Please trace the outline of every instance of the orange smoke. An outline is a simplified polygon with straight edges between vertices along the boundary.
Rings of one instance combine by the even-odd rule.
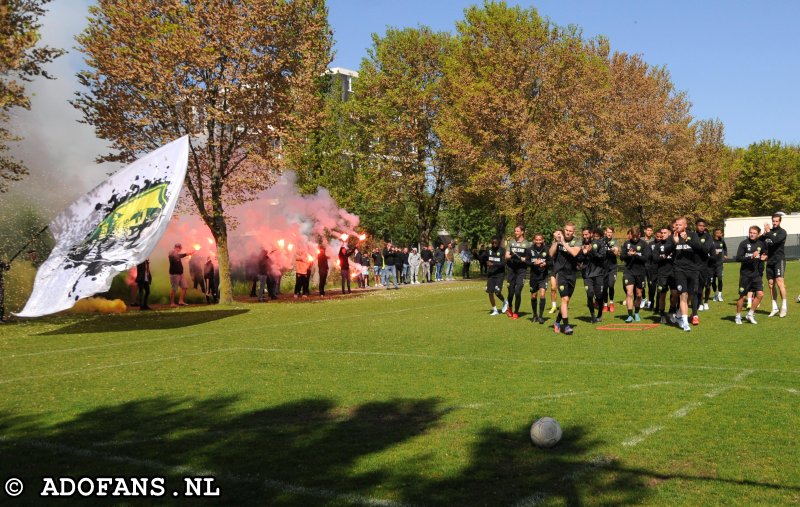
[[[85,299],[79,300],[70,311],[74,313],[83,313],[118,314],[126,312],[127,308],[124,302],[121,299],[109,300],[102,298],[91,297]]]

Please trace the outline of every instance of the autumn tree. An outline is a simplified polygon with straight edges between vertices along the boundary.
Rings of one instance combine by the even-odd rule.
[[[715,226],[721,226],[727,213],[738,174],[738,170],[735,164],[736,158],[734,151],[725,145],[724,132],[724,126],[719,119],[699,120],[693,124],[695,136],[693,159],[690,170],[692,178],[692,187],[698,196],[694,208],[696,217],[702,217]]]
[[[9,149],[8,142],[20,140],[7,126],[10,111],[16,108],[30,109],[30,100],[25,90],[25,84],[37,76],[53,79],[42,67],[64,53],[63,50],[38,45],[40,40],[40,18],[45,12],[44,6],[50,0],[5,0],[0,3],[0,193],[7,191],[9,182],[19,180],[28,173],[23,164],[5,154]]]
[[[503,233],[508,221],[523,221],[528,200],[543,194],[541,189],[525,190],[526,184],[542,184],[548,177],[546,152],[536,133],[536,119],[546,79],[545,49],[551,41],[551,26],[532,8],[509,7],[503,2],[486,2],[481,6],[471,6],[465,10],[464,19],[457,23],[457,37],[445,61],[443,89],[444,101],[437,131],[459,171],[454,187],[468,199],[477,195],[494,203],[500,211],[498,231]]]
[[[73,103],[83,113],[85,121],[94,126],[98,136],[111,141],[114,153],[101,157],[99,161],[128,161],[179,137],[190,135],[190,156],[185,188],[192,203],[215,237],[219,259],[221,302],[232,302],[227,242],[229,221],[225,210],[231,205],[246,200],[272,184],[285,163],[284,148],[304,139],[304,134],[318,122],[320,106],[315,83],[330,61],[331,37],[324,0],[100,0],[90,10],[89,26],[77,39],[89,67],[78,76],[85,89]]]
[[[745,150],[738,162],[739,170],[730,205],[730,215],[737,216],[770,215],[777,211],[791,212],[800,209],[800,147],[767,140],[752,144]]]
[[[377,199],[389,206],[395,206],[407,201],[415,218],[417,232],[415,240],[428,243],[435,232],[452,167],[450,159],[440,150],[441,144],[435,128],[441,104],[440,83],[442,75],[442,62],[451,38],[446,33],[436,33],[426,27],[400,29],[388,29],[383,36],[373,35],[373,43],[361,65],[358,78],[355,83],[351,112],[360,129],[359,136],[363,141],[355,148],[361,152],[360,163],[367,166],[373,180],[366,192],[374,192]]]

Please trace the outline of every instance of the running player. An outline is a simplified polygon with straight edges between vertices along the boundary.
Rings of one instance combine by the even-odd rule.
[[[772,228],[768,223],[764,227],[764,233],[761,238],[767,249],[768,260],[766,264],[766,272],[772,300],[772,309],[769,318],[779,313],[777,301],[779,291],[782,302],[779,316],[782,318],[787,315],[786,289],[784,279],[786,265],[784,248],[787,237],[786,231],[781,227],[782,217],[783,213],[775,213],[772,217]]]
[[[679,325],[685,332],[692,331],[688,321],[689,315],[689,301],[690,295],[696,292],[698,284],[697,259],[704,247],[696,233],[687,231],[687,221],[685,217],[678,217],[674,223],[672,237],[666,241],[674,249],[673,274],[675,281],[676,290],[679,296],[679,308],[680,314]]]
[[[722,289],[723,291],[723,276],[724,260],[728,258],[727,246],[723,238],[723,231],[718,228],[713,231],[713,240],[711,262],[710,261],[711,276],[710,283],[706,290],[705,301],[707,304],[709,297],[709,292],[714,292],[713,301],[723,302]]]
[[[593,232],[593,237],[589,244],[583,246],[583,254],[585,258],[584,283],[587,295],[587,306],[589,310],[592,323],[600,323],[602,319],[604,290],[604,284],[606,277],[606,244],[601,230],[598,229]],[[597,310],[597,317],[595,317],[595,310]]]
[[[575,225],[569,221],[564,227],[564,231],[555,231],[554,240],[550,248],[549,253],[554,260],[554,270],[561,300],[561,306],[554,325],[554,332],[560,333],[562,318],[564,327],[564,333],[570,336],[573,332],[573,328],[569,325],[568,314],[569,301],[574,291],[577,277],[577,265],[582,256],[581,245],[574,236]]]
[[[613,236],[614,232],[614,228],[609,226],[605,228],[606,256],[606,278],[604,286],[605,291],[604,298],[604,304],[603,311],[609,311],[614,314],[615,285],[617,277],[617,255],[619,255],[619,246]]]
[[[505,253],[505,259],[508,270],[508,304],[507,315],[515,320],[519,319],[519,310],[521,302],[522,289],[524,285],[529,258],[529,252],[531,243],[525,239],[524,235],[525,231],[523,226],[519,225],[514,228],[514,241],[508,242],[508,248]]]
[[[497,309],[495,301],[495,295],[503,304],[501,312],[504,313],[508,310],[508,302],[504,300],[502,293],[502,288],[505,271],[505,249],[500,246],[500,236],[494,236],[491,241],[491,245],[488,251],[487,264],[487,286],[486,291],[489,295],[489,300],[492,307],[492,316],[501,314]]]
[[[657,263],[652,253],[653,246],[655,242],[654,230],[652,225],[646,224],[643,228],[644,234],[641,239],[650,247],[650,256],[646,266],[646,271],[647,291],[646,296],[643,291],[643,296],[641,304],[641,308],[645,308],[649,309],[655,307],[655,300],[657,276]]]
[[[667,240],[672,234],[670,227],[665,226],[660,229],[657,235],[653,252],[656,257],[658,273],[657,271],[658,299],[656,307],[659,312],[661,324],[667,324],[666,299],[667,293],[671,292],[670,303],[670,314],[674,314],[678,299],[675,289],[673,274],[673,254],[674,248],[670,245],[668,246]]]
[[[736,260],[741,263],[740,269],[739,296],[736,306],[735,324],[742,325],[741,314],[748,292],[752,292],[754,296],[752,305],[745,318],[753,324],[757,324],[754,315],[763,297],[763,282],[760,264],[764,261],[768,261],[767,248],[759,237],[760,230],[756,225],[749,228],[748,238],[742,241],[738,247]]]
[[[707,223],[703,218],[697,218],[695,225],[695,233],[699,239],[702,249],[698,251],[695,259],[696,261],[698,276],[698,282],[696,292],[691,295],[692,313],[691,321],[692,325],[699,325],[699,320],[698,311],[709,309],[703,303],[703,295],[706,285],[710,283],[709,259],[713,246],[713,239],[707,229]]]
[[[544,323],[544,311],[546,303],[546,294],[549,276],[548,271],[549,267],[552,263],[549,253],[549,249],[544,243],[544,238],[542,234],[535,234],[534,241],[530,249],[529,257],[531,266],[530,284],[531,300],[531,304],[533,316],[533,322]]]
[[[623,244],[620,257],[625,263],[625,268],[623,273],[624,285],[626,292],[626,304],[628,311],[628,318],[624,321],[628,323],[641,321],[639,313],[641,300],[643,295],[647,274],[647,267],[651,254],[650,245],[640,238],[641,233],[639,227],[632,227],[629,232],[630,239]]]

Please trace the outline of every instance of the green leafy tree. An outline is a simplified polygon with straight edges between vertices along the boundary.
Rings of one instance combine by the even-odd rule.
[[[737,216],[770,215],[777,211],[791,212],[800,209],[800,147],[788,145],[772,140],[767,140],[752,144],[745,150],[738,162],[739,172],[734,188],[730,206],[730,215]]]

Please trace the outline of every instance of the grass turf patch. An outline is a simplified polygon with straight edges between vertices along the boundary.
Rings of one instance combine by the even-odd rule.
[[[523,318],[490,317],[482,281],[431,284],[323,302],[249,304],[103,316],[63,315],[0,327],[0,452],[4,477],[22,477],[28,486],[18,502],[39,505],[42,476],[165,476],[168,493],[158,503],[182,503],[170,495],[184,476],[213,474],[222,496],[208,503],[268,505],[495,505],[763,503],[784,504],[800,502],[800,474],[796,465],[800,374],[796,319],[800,308],[792,302],[786,319],[759,314],[759,325],[733,325],[733,293],[701,314],[702,324],[686,334],[671,325],[636,331],[600,331],[586,321],[585,297],[579,290],[571,307],[577,333],[570,338]],[[531,422],[545,414],[559,419],[565,434],[560,444],[550,451],[533,448],[527,434]],[[788,287],[800,287],[797,265],[789,265]],[[737,269],[726,267],[726,286],[734,288]],[[606,315],[604,324],[621,324],[620,304],[615,315]],[[102,503],[126,504],[132,501],[109,498]]]

